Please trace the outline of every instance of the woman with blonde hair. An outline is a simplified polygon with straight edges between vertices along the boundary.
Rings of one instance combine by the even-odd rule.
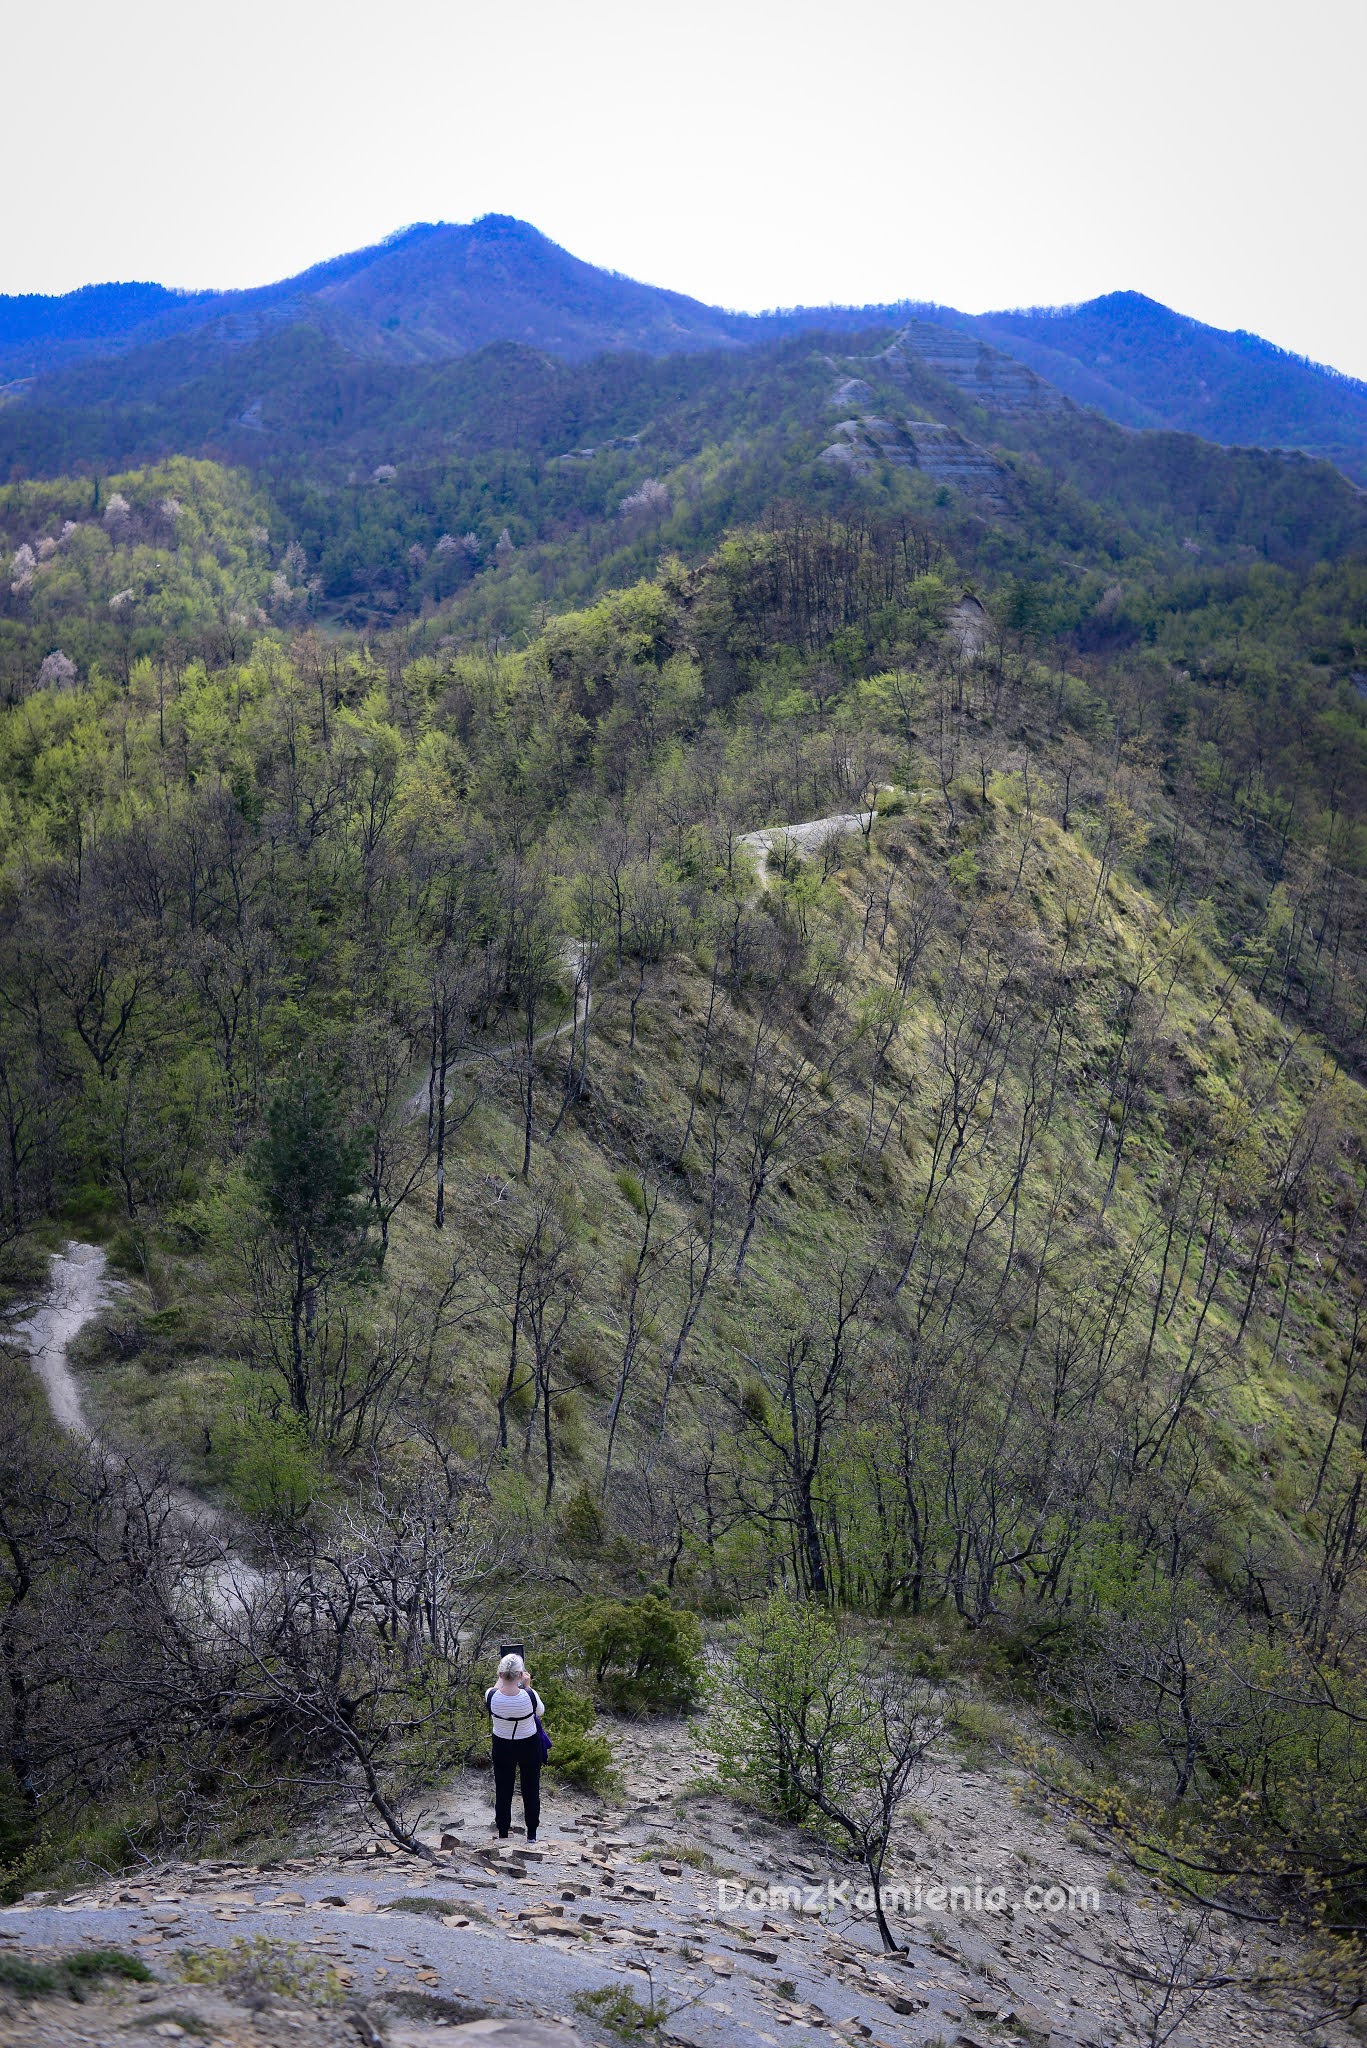
[[[495,1788],[495,1824],[500,1840],[509,1836],[514,1787],[520,1773],[527,1843],[536,1843],[540,1812],[540,1777],[543,1755],[551,1747],[542,1727],[543,1701],[531,1686],[530,1675],[520,1655],[511,1651],[498,1664],[497,1683],[486,1691],[485,1702],[492,1724],[492,1751]]]

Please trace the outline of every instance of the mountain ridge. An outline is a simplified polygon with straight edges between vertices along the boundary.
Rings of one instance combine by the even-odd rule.
[[[358,360],[411,365],[449,361],[498,341],[517,341],[572,362],[623,351],[655,355],[737,349],[802,331],[849,332],[913,320],[959,333],[1015,359],[1066,396],[1126,427],[1194,432],[1221,445],[1296,448],[1334,462],[1361,483],[1367,480],[1367,384],[1251,334],[1214,328],[1129,289],[1063,307],[1002,309],[974,315],[919,299],[860,306],[798,306],[755,314],[732,311],[587,263],[513,215],[487,214],[467,224],[416,222],[377,243],[321,262],[291,277],[247,290],[178,292],[149,282],[97,284],[61,296],[0,296],[0,376],[11,404],[37,394],[62,400],[65,375],[138,355],[154,387],[188,354],[202,366],[285,326],[312,326]],[[96,403],[104,396],[98,374],[86,382]]]
[[[1280,445],[1298,445],[1362,472],[1362,438],[1367,435],[1367,385],[1339,370],[1282,348],[1249,331],[1217,329],[1135,291],[1118,291],[1072,306],[995,311],[968,317],[941,308],[929,317],[973,331],[990,344],[1013,354],[1080,404],[1090,404],[1125,426],[1193,431],[1227,446],[1252,441],[1268,444],[1267,422],[1275,413],[1280,425]]]

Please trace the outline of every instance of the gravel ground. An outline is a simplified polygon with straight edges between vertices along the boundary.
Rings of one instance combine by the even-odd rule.
[[[1013,1898],[1042,1878],[1096,1889],[1097,1905],[1077,1912],[909,1913],[896,1922],[906,1955],[884,1957],[872,1922],[852,1901],[809,1912],[793,1905],[729,1907],[717,1884],[837,1886],[853,1872],[811,1839],[749,1819],[699,1788],[700,1763],[681,1730],[622,1723],[611,1730],[631,1793],[625,1805],[595,1810],[573,1795],[554,1795],[536,1849],[490,1842],[487,1782],[473,1773],[455,1784],[424,1830],[436,1859],[409,1857],[370,1837],[266,1866],[178,1865],[0,1912],[0,1951],[44,1952],[97,1946],[125,1948],[156,1972],[156,1987],[125,1986],[79,2006],[51,1999],[0,2015],[0,2042],[18,2048],[179,2038],[166,2028],[225,2047],[290,2041],[306,2048],[499,2038],[494,2023],[508,2020],[522,2046],[612,2039],[575,2001],[579,1993],[625,1988],[667,2010],[661,2038],[703,2047],[840,2038],[898,2047],[940,2040],[948,2048],[1118,2048],[1138,2040],[1145,2017],[1116,1963],[1157,1952],[1158,1910],[1150,1894],[1121,1889],[1104,1844],[1030,1810],[1010,1772],[971,1770],[946,1757],[923,1796],[899,1866],[909,1882],[1001,1883]],[[184,1956],[264,1939],[286,1947],[290,1969],[330,1967],[339,2001],[227,1998],[181,1983]],[[1303,2010],[1266,2011],[1246,1997],[1221,1991],[1173,2034],[1171,2048],[1335,2044],[1347,2038]],[[1212,1959],[1228,1964],[1236,1936],[1215,1931]]]

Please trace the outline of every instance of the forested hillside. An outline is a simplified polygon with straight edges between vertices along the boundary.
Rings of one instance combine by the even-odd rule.
[[[988,313],[971,319],[937,310],[937,316],[973,330],[993,345],[1016,355],[1082,405],[1092,406],[1126,426],[1187,430],[1224,444],[1298,447],[1336,462],[1360,481],[1364,478],[1364,431],[1367,427],[1367,386],[1278,348],[1254,334],[1217,330],[1133,292],[1116,292],[1078,306]]]
[[[1227,446],[1298,450],[1367,479],[1367,386],[1249,334],[1216,330],[1133,291],[1118,291],[1082,305],[970,314],[909,298],[890,305],[792,307],[763,313],[733,312],[585,263],[521,220],[492,213],[466,224],[419,223],[273,284],[238,291],[175,291],[145,283],[91,285],[60,296],[0,296],[0,473],[51,474],[78,460],[116,466],[164,452],[186,452],[239,423],[258,427],[257,407],[298,421],[312,441],[331,431],[360,397],[370,410],[397,386],[383,370],[444,365],[503,343],[575,364],[629,351],[651,358],[759,348],[798,334],[866,334],[916,321],[964,356],[973,382],[990,382],[1003,355],[1018,376],[1022,364],[1072,400],[1126,427],[1195,433]],[[427,397],[442,390],[442,379],[404,386]],[[245,377],[257,390],[234,406],[230,395]],[[132,406],[132,417],[106,421],[105,409]]]
[[[8,485],[0,513],[0,1242],[15,1303],[67,1238],[99,1242],[124,1284],[77,1361],[103,1451],[57,1439],[18,1349],[3,1362],[0,1851],[10,1889],[164,1846],[240,1843],[349,1785],[384,1819],[472,1740],[469,1650],[515,1613],[564,1684],[602,1602],[650,1600],[716,1623],[786,1589],[895,1639],[940,1685],[1002,1692],[1056,1743],[1055,1786],[1187,1891],[1329,1944],[1321,1978],[1350,2002],[1363,1912],[1363,1228],[1367,582],[1361,496],[1329,465],[1112,428],[1002,362],[973,390],[906,325],[753,350],[568,364],[504,346],[440,367],[344,363],[329,342],[274,335],[163,397],[65,413],[75,474]],[[208,1640],[185,1617],[185,1492],[214,1503],[258,1590],[248,1633]],[[43,415],[0,416],[11,448]]]

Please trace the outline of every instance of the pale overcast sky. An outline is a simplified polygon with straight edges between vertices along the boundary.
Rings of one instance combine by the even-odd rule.
[[[416,221],[516,213],[590,261],[737,308],[928,297],[972,311],[1136,288],[1217,326],[1240,326],[1367,378],[1362,109],[1367,10],[1350,0],[1145,0],[974,0],[869,0],[858,9],[797,0],[574,0],[414,0],[389,10],[361,0],[72,1],[10,11],[5,38],[8,199],[0,242],[0,291],[59,291],[93,280],[146,277],[181,286],[260,284]]]

